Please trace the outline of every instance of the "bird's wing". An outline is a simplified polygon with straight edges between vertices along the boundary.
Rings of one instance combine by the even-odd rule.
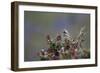
[[[73,39],[72,38],[70,34],[67,29],[64,29],[64,34],[65,38],[67,38],[69,40]]]

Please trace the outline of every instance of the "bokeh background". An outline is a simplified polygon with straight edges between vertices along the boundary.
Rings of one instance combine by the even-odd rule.
[[[83,44],[84,48],[90,49],[90,16],[89,14],[77,13],[62,13],[56,12],[58,13],[54,12],[45,12],[29,11],[24,11],[24,61],[39,61],[39,57],[38,52],[42,49],[47,48],[46,37],[47,34],[50,34],[53,39],[56,38],[57,33],[63,34],[61,33],[65,30],[63,29],[67,29],[71,36],[74,38],[78,35],[81,28],[85,26],[86,28],[85,30],[86,34],[86,38],[84,43]]]

